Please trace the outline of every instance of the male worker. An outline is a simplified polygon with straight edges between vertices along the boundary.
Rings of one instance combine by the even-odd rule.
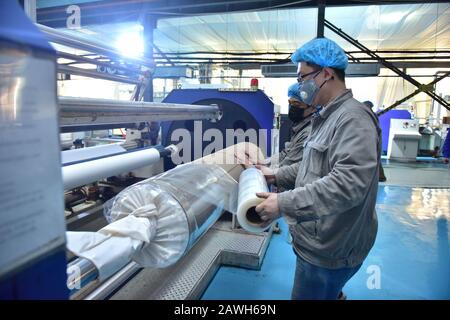
[[[270,159],[270,168],[276,168],[286,166],[301,161],[303,156],[303,145],[310,132],[311,116],[315,109],[303,103],[298,95],[299,89],[299,85],[297,82],[288,87],[288,101],[289,105],[288,116],[292,123],[291,135],[290,140],[282,151],[274,155]]]
[[[267,167],[259,166],[265,175],[268,182],[291,190],[280,193],[261,193],[256,195],[266,199],[255,208],[263,220],[275,220],[282,214],[290,225],[294,250],[297,256],[296,270],[292,294],[292,299],[337,299],[344,285],[359,269],[374,243],[377,231],[376,202],[381,144],[378,120],[371,110],[353,98],[352,93],[345,85],[345,70],[349,62],[344,52],[336,43],[328,39],[322,38],[312,40],[301,47],[292,55],[293,63],[299,63],[298,70],[299,94],[304,103],[316,107],[323,107],[312,119],[311,132],[306,142],[302,161],[279,169],[275,172]]]
[[[379,175],[379,182],[386,182],[387,180],[386,175],[385,177],[384,169],[383,169],[381,161],[380,160]],[[374,105],[371,101],[367,100],[368,101],[361,102],[373,111],[376,112],[373,109]]]

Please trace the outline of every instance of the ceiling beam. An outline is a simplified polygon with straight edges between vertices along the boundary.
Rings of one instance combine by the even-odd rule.
[[[392,63],[395,67],[403,69],[419,69],[423,68],[428,69],[434,68],[435,69],[447,69],[450,67],[450,63],[445,61],[440,62],[438,61],[432,61],[430,62],[425,61],[421,62],[394,62]],[[247,70],[248,69],[260,69],[262,63],[251,63],[247,64],[243,63],[241,64],[232,63],[228,64],[230,68],[238,70],[241,69]],[[289,70],[292,71],[292,77],[295,77],[297,74],[297,68],[294,64],[290,63],[285,66],[291,66]],[[380,65],[380,68],[386,68],[382,65]],[[369,64],[377,64],[375,63],[366,63]],[[280,65],[279,63],[274,65]],[[352,64],[352,62],[349,63]]]

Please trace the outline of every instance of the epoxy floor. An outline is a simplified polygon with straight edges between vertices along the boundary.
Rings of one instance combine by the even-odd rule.
[[[387,183],[380,184],[378,193],[377,208],[379,227],[376,242],[360,270],[345,286],[344,291],[349,299],[450,299],[450,247],[449,243],[450,197],[450,184],[446,183],[450,173],[450,166],[434,163],[412,163],[387,165],[386,174],[388,178]],[[287,225],[280,219],[282,234],[274,235],[268,249],[261,270],[257,271],[222,266],[201,299],[289,299],[295,268],[295,257],[288,240]],[[430,184],[435,187],[435,178],[431,179],[423,169],[427,168],[440,179],[441,188],[425,188]],[[420,188],[403,185],[418,185],[424,186]],[[402,175],[407,182],[402,185]]]

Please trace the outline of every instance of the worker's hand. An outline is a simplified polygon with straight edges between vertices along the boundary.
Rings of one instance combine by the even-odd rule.
[[[279,212],[277,196],[279,196],[275,193],[264,192],[260,193],[256,193],[256,196],[260,198],[264,198],[265,200],[257,206],[256,206],[255,210],[260,216],[262,220],[267,221],[271,221],[276,219],[280,217],[281,216]]]
[[[241,154],[239,154],[235,153],[234,155],[236,163],[240,164],[245,167],[245,168],[250,167],[256,164],[254,161],[252,161],[247,153]]]

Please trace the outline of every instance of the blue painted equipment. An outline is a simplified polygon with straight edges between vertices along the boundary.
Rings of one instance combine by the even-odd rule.
[[[222,117],[216,121],[203,120],[194,123],[192,120],[164,122],[162,125],[162,144],[166,146],[179,143],[179,139],[171,135],[177,129],[188,129],[191,133],[191,141],[193,160],[201,157],[205,148],[212,142],[203,140],[201,150],[194,150],[194,143],[193,139],[201,139],[205,131],[209,129],[218,129],[222,134],[224,139],[223,144],[223,148],[227,147],[226,134],[226,130],[230,129],[234,130],[241,129],[245,131],[249,129],[254,129],[258,132],[259,129],[265,129],[268,138],[264,141],[258,137],[258,145],[264,149],[264,142],[266,147],[267,156],[271,155],[272,142],[271,129],[273,128],[274,110],[274,103],[262,90],[248,91],[239,91],[216,89],[175,89],[165,98],[163,102],[168,103],[178,103],[200,105],[218,105],[222,113]],[[165,170],[169,169],[173,167],[173,163],[169,160],[165,164]]]
[[[389,135],[391,119],[411,119],[411,115],[409,111],[405,110],[390,110],[389,112],[382,114],[379,118],[380,127],[382,131],[382,150],[384,154],[386,154],[388,149]]]

